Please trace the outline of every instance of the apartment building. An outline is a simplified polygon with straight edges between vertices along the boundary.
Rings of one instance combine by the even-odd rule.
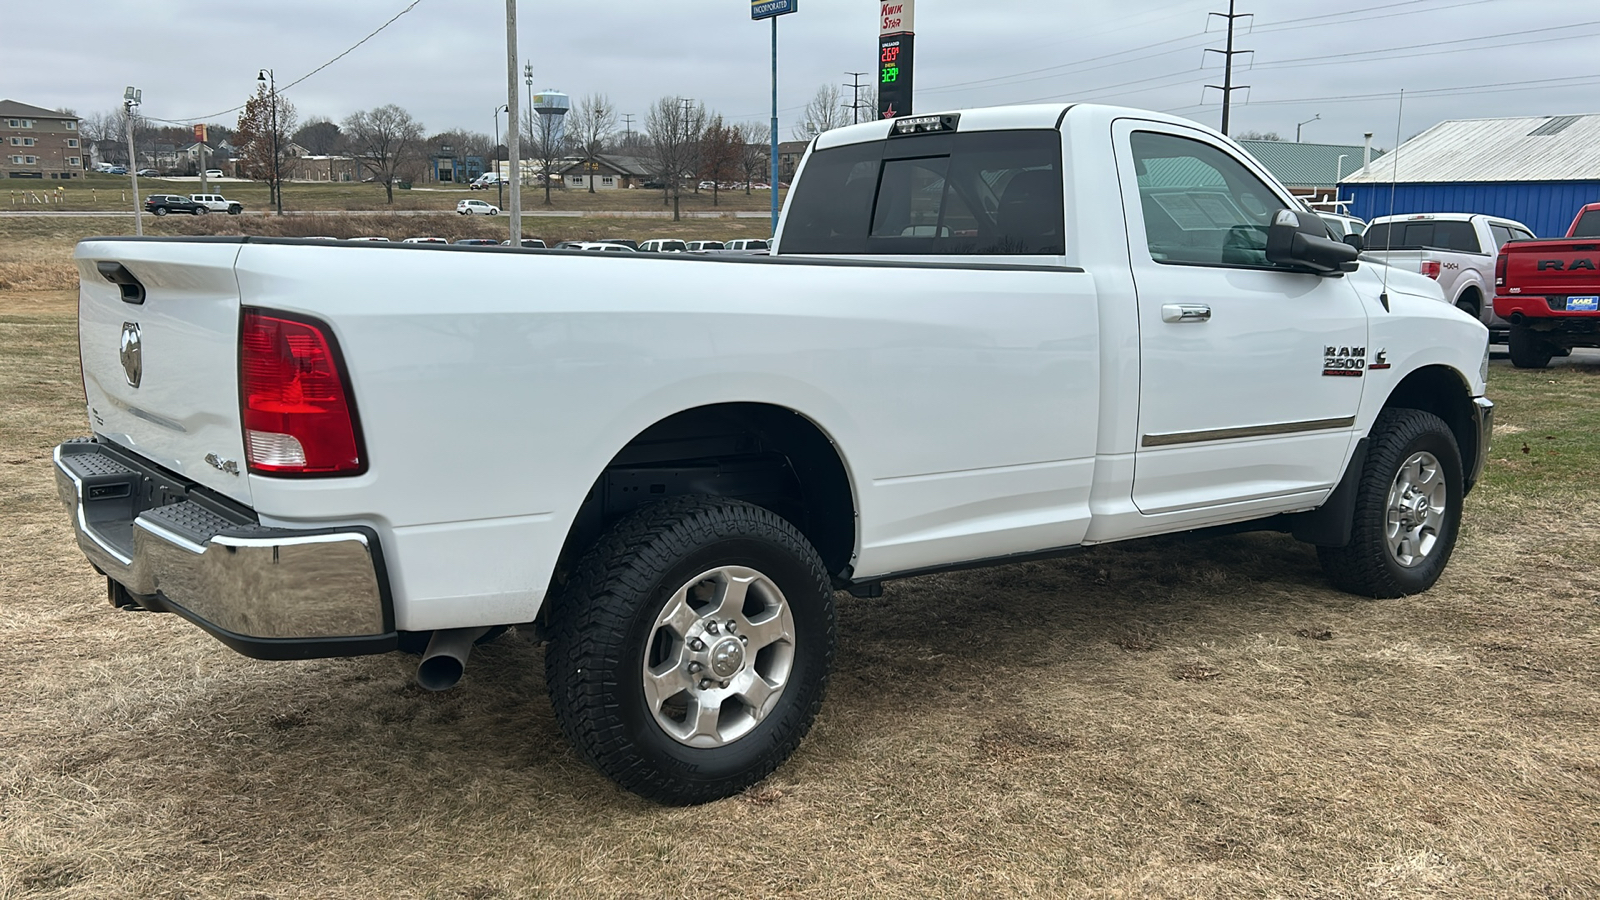
[[[77,117],[11,100],[0,100],[0,173],[9,178],[63,179],[81,177],[84,170],[83,161],[87,153],[79,132],[79,121]]]

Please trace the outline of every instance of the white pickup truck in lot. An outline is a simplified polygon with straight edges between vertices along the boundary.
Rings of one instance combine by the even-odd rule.
[[[1494,269],[1499,248],[1508,241],[1534,239],[1531,230],[1520,222],[1479,214],[1453,213],[1429,213],[1375,217],[1361,237],[1365,252],[1362,258],[1397,269],[1417,272],[1438,281],[1444,299],[1480,321],[1503,338],[1511,326],[1494,313],[1495,279]]]
[[[1216,527],[1280,529],[1314,545],[1334,585],[1373,598],[1428,590],[1452,555],[1464,498],[1484,463],[1494,404],[1485,398],[1487,329],[1444,302],[1433,280],[1366,264],[1233,142],[1183,119],[1128,109],[1058,103],[871,122],[821,134],[807,150],[769,259],[248,238],[104,238],[80,242],[80,346],[91,435],[56,448],[57,483],[83,552],[106,576],[113,604],[178,613],[241,652],[264,659],[336,656],[425,648],[418,680],[441,689],[459,678],[472,643],[514,624],[547,639],[546,674],[553,711],[578,752],[627,789],[669,803],[727,797],[767,775],[796,748],[817,714],[836,649],[835,589],[869,596],[888,578],[1065,553],[1106,542]]]

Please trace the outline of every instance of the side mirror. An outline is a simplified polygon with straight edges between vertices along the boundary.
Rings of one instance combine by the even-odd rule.
[[[1364,240],[1361,234],[1353,233],[1343,235],[1343,242],[1354,248],[1359,253],[1365,251]]]
[[[1327,227],[1314,215],[1283,208],[1276,213],[1267,234],[1266,259],[1274,264],[1306,268],[1318,274],[1325,275],[1355,270],[1358,253],[1355,247],[1328,237]]]

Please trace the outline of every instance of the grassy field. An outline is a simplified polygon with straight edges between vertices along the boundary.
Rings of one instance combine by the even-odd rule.
[[[395,190],[393,205],[389,204],[381,184],[286,182],[283,189],[284,210],[435,210],[452,212],[459,199],[474,198],[501,205],[497,191],[474,191],[458,184],[417,184],[413,190]],[[19,212],[40,211],[131,210],[132,201],[130,178],[92,173],[69,181],[8,180],[0,194],[0,209]],[[585,189],[552,189],[550,205],[546,206],[543,188],[525,187],[523,194],[524,212],[540,210],[670,211],[660,190],[597,190],[591,194]],[[686,188],[679,200],[682,211],[708,212],[771,209],[771,191],[721,191],[715,199],[710,191],[696,192]],[[265,211],[271,207],[265,182],[227,180],[209,183],[208,189],[242,203],[248,211]],[[140,197],[161,193],[186,195],[201,192],[198,179],[139,178]]]
[[[1491,395],[1500,403],[1496,442],[1482,485],[1468,498],[1461,543],[1443,581],[1424,596],[1374,603],[1327,589],[1310,548],[1269,533],[1100,547],[1070,558],[896,582],[871,601],[841,596],[838,671],[817,727],[788,766],[740,797],[694,809],[662,809],[620,792],[584,764],[561,738],[544,693],[542,647],[516,631],[479,650],[458,689],[433,695],[412,685],[415,659],[404,655],[272,664],[242,658],[176,617],[115,611],[73,541],[51,479],[50,447],[87,430],[78,379],[71,287],[0,290],[0,505],[7,513],[0,558],[0,898],[666,897],[1595,898],[1600,882],[1600,369],[1563,360],[1544,373],[1492,364]]]

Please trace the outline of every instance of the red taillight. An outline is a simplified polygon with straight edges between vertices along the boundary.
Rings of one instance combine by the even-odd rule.
[[[1437,280],[1441,272],[1441,262],[1433,260],[1425,260],[1421,262],[1421,273],[1430,278]]]
[[[249,471],[265,475],[323,475],[356,474],[365,469],[358,438],[356,419],[334,342],[320,323],[247,309],[242,319],[240,368],[241,412]]]
[[[1506,283],[1506,276],[1508,264],[1508,259],[1506,254],[1503,250],[1497,257],[1495,268],[1495,281],[1496,287],[1504,287]]]

